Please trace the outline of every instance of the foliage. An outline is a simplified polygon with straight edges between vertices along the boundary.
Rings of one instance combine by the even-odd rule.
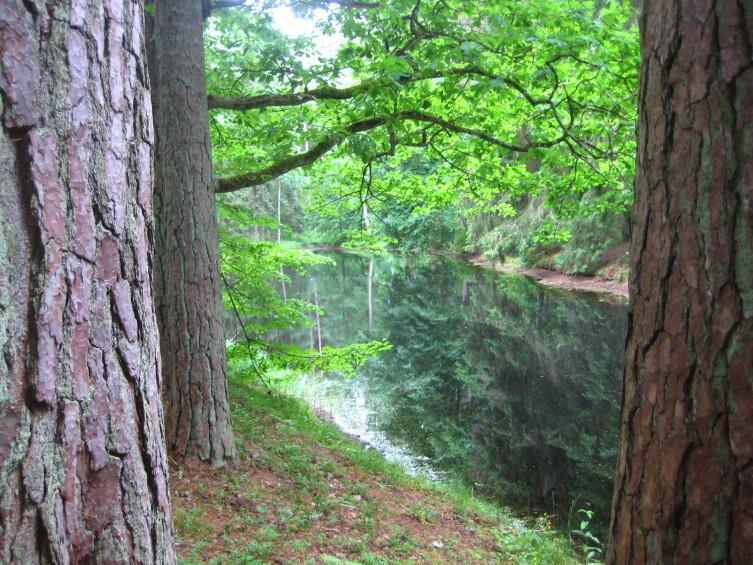
[[[372,210],[368,214],[373,218],[371,227],[365,228],[362,224],[361,214],[332,207],[325,213],[310,212],[307,216],[305,237],[309,240],[330,245],[375,250],[393,249],[410,250],[436,250],[463,249],[464,235],[460,221],[460,213],[456,206],[425,211],[418,211],[415,206],[407,206],[394,203],[386,203],[379,207],[378,213]]]
[[[546,242],[551,243],[558,238],[554,237],[557,230],[551,230],[551,215],[545,208],[539,198],[517,203],[515,216],[507,220],[494,215],[487,214],[475,216],[469,227],[469,238],[468,250],[482,252],[485,258],[489,260],[499,259],[503,264],[509,257],[520,257],[526,259],[530,262],[530,254],[539,248],[542,237],[546,237]]]
[[[580,517],[578,523],[578,527],[570,529],[570,535],[579,538],[583,544],[583,548],[588,562],[599,562],[603,556],[604,548],[604,543],[591,531],[593,527],[592,523],[594,516],[594,511],[586,509],[580,509],[576,512]]]
[[[555,268],[567,274],[583,274],[592,275],[609,260],[618,260],[622,257],[610,257],[609,252],[617,248],[627,237],[622,228],[626,225],[626,218],[618,217],[606,213],[569,219],[566,223],[566,229],[572,234],[568,241],[564,243],[561,250],[554,258],[553,263]]]
[[[209,22],[206,35],[207,68],[214,154],[221,190],[260,184],[288,171],[306,166],[308,210],[333,208],[337,222],[318,232],[325,237],[331,227],[339,233],[328,241],[342,243],[365,231],[384,241],[407,247],[425,244],[432,234],[414,232],[435,224],[435,209],[504,217],[518,212],[510,200],[526,195],[540,200],[552,221],[536,227],[537,243],[567,238],[567,231],[551,231],[560,218],[623,213],[630,206],[635,147],[634,130],[638,58],[637,30],[629,3],[547,0],[532,2],[494,0],[472,3],[454,0],[420,2],[391,0],[374,9],[355,6],[315,11],[322,4],[296,3],[299,13],[318,18],[318,37],[340,44],[334,53],[321,53],[315,36],[291,38],[274,29],[267,4],[220,11]],[[365,204],[382,225],[364,231],[358,214]],[[441,241],[456,241],[456,229],[450,238],[445,232]],[[452,225],[447,216],[440,223]]]
[[[379,208],[376,225],[389,241],[394,242],[392,247],[407,250],[446,250],[462,247],[462,234],[459,208],[454,206],[421,211],[412,206],[404,206],[388,203]]]
[[[265,338],[267,333],[311,324],[309,314],[314,312],[323,313],[318,307],[303,300],[281,296],[280,291],[274,284],[285,284],[291,281],[285,271],[302,274],[307,266],[333,263],[324,256],[294,248],[289,248],[267,241],[256,241],[250,237],[249,230],[259,226],[276,226],[276,221],[252,216],[244,207],[220,201],[218,207],[221,221],[220,230],[221,270],[224,283],[223,301],[228,314],[232,314],[235,336],[228,345],[228,362],[239,368],[251,372],[258,378],[271,375],[273,371],[285,370],[287,375],[312,370],[337,371],[349,375],[369,357],[390,348],[385,340],[348,344],[340,348],[324,347],[321,351],[271,341]]]
[[[515,204],[516,214],[510,218],[482,215],[476,216],[469,228],[467,250],[482,253],[485,259],[505,261],[510,258],[521,257],[525,265],[551,268],[569,274],[581,274],[592,275],[608,261],[620,257],[612,257],[608,254],[626,240],[624,229],[627,224],[627,215],[621,212],[606,211],[560,219],[538,199],[525,199]],[[584,195],[584,201],[588,201],[590,195]]]

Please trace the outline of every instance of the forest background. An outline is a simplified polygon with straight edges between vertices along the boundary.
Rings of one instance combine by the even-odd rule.
[[[316,305],[285,300],[286,268],[295,270],[319,259],[297,248],[332,246],[371,250],[432,251],[480,254],[484,260],[515,266],[540,266],[568,273],[627,279],[627,248],[634,168],[638,62],[637,15],[629,3],[572,1],[523,4],[391,2],[387,7],[352,5],[323,7],[307,2],[281,11],[265,7],[219,10],[206,22],[205,43],[213,170],[217,177],[226,304],[244,320],[248,336],[261,346],[255,366],[270,363],[306,368],[299,360],[312,357],[311,352],[280,356],[282,348],[260,338],[265,332],[311,321]],[[296,21],[314,33],[297,37],[279,29]],[[242,354],[248,364],[248,342]]]

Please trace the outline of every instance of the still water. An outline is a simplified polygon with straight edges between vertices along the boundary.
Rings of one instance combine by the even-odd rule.
[[[336,375],[308,375],[294,387],[315,406],[328,412],[337,424],[412,472],[436,479],[459,479],[526,512],[550,512],[563,516],[582,507],[594,510],[600,531],[608,520],[612,475],[616,457],[626,306],[597,296],[545,288],[521,276],[486,271],[446,257],[419,255],[389,255],[367,256],[344,253],[327,253],[336,264],[316,267],[293,283],[292,295],[318,303],[325,312],[312,327],[288,338],[312,346],[338,346],[373,339],[387,339],[394,348],[372,359],[350,380]]]

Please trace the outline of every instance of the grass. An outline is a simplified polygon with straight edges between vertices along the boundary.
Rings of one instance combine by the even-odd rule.
[[[429,563],[473,563],[572,564],[582,562],[566,538],[539,526],[525,524],[504,508],[474,497],[468,489],[457,485],[439,485],[407,476],[399,466],[387,462],[379,453],[348,438],[333,425],[319,419],[302,401],[285,396],[269,395],[259,389],[231,381],[231,400],[234,426],[241,455],[239,461],[217,470],[194,462],[172,468],[173,504],[180,562],[184,565],[234,563],[252,565],[266,563],[391,565]]]

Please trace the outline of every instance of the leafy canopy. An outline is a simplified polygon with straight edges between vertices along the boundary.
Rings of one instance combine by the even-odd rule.
[[[472,3],[460,0],[390,0],[377,3],[344,3],[338,8],[322,10],[320,3],[302,2],[295,5],[300,14],[318,17],[319,38],[290,38],[274,28],[268,4],[216,11],[206,32],[208,84],[218,190],[224,192],[261,184],[298,167],[308,167],[314,207],[333,201],[339,206],[357,208],[366,201],[376,214],[384,201],[418,205],[416,212],[470,201],[469,214],[481,210],[507,216],[516,213],[508,199],[522,194],[540,196],[561,217],[629,208],[635,149],[634,131],[638,56],[635,16],[627,3],[572,0],[485,0]],[[340,42],[333,54],[322,53],[317,44]],[[581,198],[588,191],[596,197]]]

